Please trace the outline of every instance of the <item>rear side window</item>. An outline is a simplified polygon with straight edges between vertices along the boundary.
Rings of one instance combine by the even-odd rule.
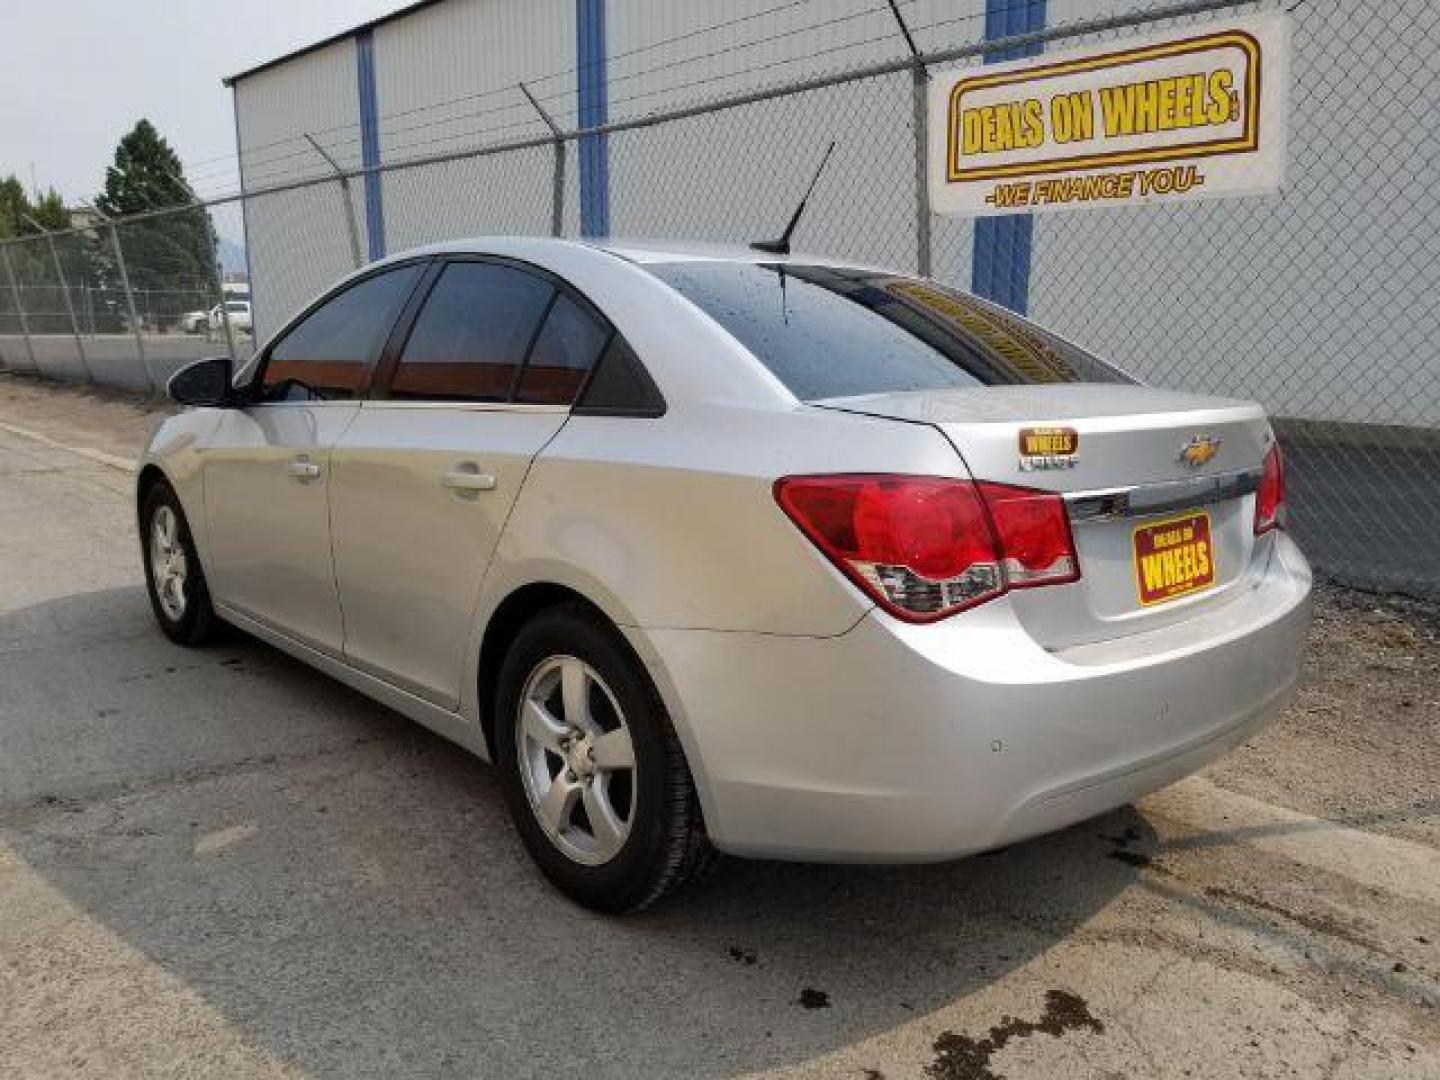
[[[611,338],[580,398],[576,403],[576,412],[581,414],[659,417],[667,410],[663,398],[629,344],[617,332]]]
[[[934,282],[863,270],[787,264],[752,264],[718,261],[652,265],[648,269],[712,317],[752,353],[801,401],[889,392],[1056,382],[1131,382],[1127,376],[1089,354],[1005,310]]]
[[[457,262],[447,266],[429,294],[402,351],[389,391],[391,398],[493,402],[508,402],[516,377],[556,290],[545,279],[505,265],[479,262]]]
[[[420,265],[408,265],[372,275],[327,300],[289,331],[271,348],[262,379],[262,393],[266,399],[317,396],[328,399],[354,397],[365,381],[368,370],[375,361],[396,316],[422,271]]]
[[[568,405],[572,403],[610,336],[610,330],[570,297],[562,294],[556,298],[534,343],[521,376],[515,400],[522,403],[557,404]]]

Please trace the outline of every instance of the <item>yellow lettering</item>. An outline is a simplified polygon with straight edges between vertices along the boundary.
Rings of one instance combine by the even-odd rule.
[[[1223,123],[1230,119],[1233,108],[1233,97],[1232,92],[1233,82],[1232,73],[1227,69],[1220,69],[1210,73],[1208,80],[1208,93],[1204,108],[1205,121],[1211,125]]]
[[[982,123],[979,110],[971,109],[965,109],[962,115],[963,139],[963,154],[970,155],[979,153],[982,143]]]
[[[1141,566],[1145,584],[1145,591],[1150,592],[1163,586],[1163,569],[1160,554],[1151,554],[1142,557]]]
[[[1031,148],[1044,144],[1044,126],[1041,102],[1037,99],[1027,99],[1023,105],[1023,141],[1021,145]]]
[[[1160,107],[1158,82],[1152,81],[1136,85],[1136,133],[1152,133],[1158,129]]]
[[[1101,100],[1102,120],[1106,136],[1111,138],[1131,134],[1135,131],[1135,85],[1125,85],[1116,87],[1101,87],[1099,91]]]
[[[1233,94],[1233,75],[1227,68],[1207,73],[1194,73],[1099,89],[1103,127],[1107,137],[1144,134],[1227,122],[1232,119],[1237,107]]]

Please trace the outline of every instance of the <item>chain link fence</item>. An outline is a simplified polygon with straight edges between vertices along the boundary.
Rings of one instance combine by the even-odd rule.
[[[1031,316],[1157,385],[1260,400],[1274,418],[1290,463],[1292,528],[1322,574],[1361,587],[1440,597],[1440,270],[1440,190],[1425,89],[1440,79],[1440,9],[1429,0],[1363,6],[1337,0],[1291,0],[1292,64],[1288,177],[1280,195],[1176,205],[1049,213],[1035,216],[1028,305]],[[173,251],[180,219],[206,236],[246,237],[257,332],[262,336],[364,258],[367,184],[384,184],[384,241],[390,251],[465,235],[579,231],[579,144],[602,138],[607,142],[611,234],[739,242],[777,235],[829,142],[838,146],[796,237],[797,248],[913,272],[970,287],[974,222],[930,215],[917,182],[917,99],[927,78],[1009,47],[1069,49],[1207,21],[1220,11],[1276,10],[1278,3],[1129,4],[1050,0],[1050,24],[1038,33],[987,43],[973,15],[916,27],[917,55],[896,30],[897,59],[705,100],[667,96],[664,111],[636,114],[587,131],[551,131],[538,115],[522,138],[335,174],[322,162],[303,179],[231,198],[0,244],[0,366],[155,391],[184,362],[223,350],[243,359],[253,346],[249,327],[206,318],[224,299],[215,262],[200,272]]]

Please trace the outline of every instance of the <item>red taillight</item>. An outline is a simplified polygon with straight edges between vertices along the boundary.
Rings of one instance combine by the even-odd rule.
[[[912,622],[933,621],[1000,596],[1009,589],[1078,580],[1079,571],[1065,506],[1058,495],[1005,485],[945,478],[874,474],[787,477],[776,482],[775,496],[782,509],[835,565],[892,614]]]
[[[1284,529],[1286,515],[1284,469],[1283,457],[1277,441],[1265,455],[1261,480],[1256,496],[1254,526],[1254,532],[1257,536],[1274,529]]]

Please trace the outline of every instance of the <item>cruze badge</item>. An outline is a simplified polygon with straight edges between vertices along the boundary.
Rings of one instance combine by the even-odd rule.
[[[1073,469],[1078,463],[1078,431],[1068,427],[1035,427],[1021,429],[1019,433],[1019,469],[1023,472],[1043,470]]]
[[[1177,461],[1193,469],[1198,469],[1214,459],[1223,443],[1221,439],[1206,435],[1197,435],[1192,437],[1182,445]]]

